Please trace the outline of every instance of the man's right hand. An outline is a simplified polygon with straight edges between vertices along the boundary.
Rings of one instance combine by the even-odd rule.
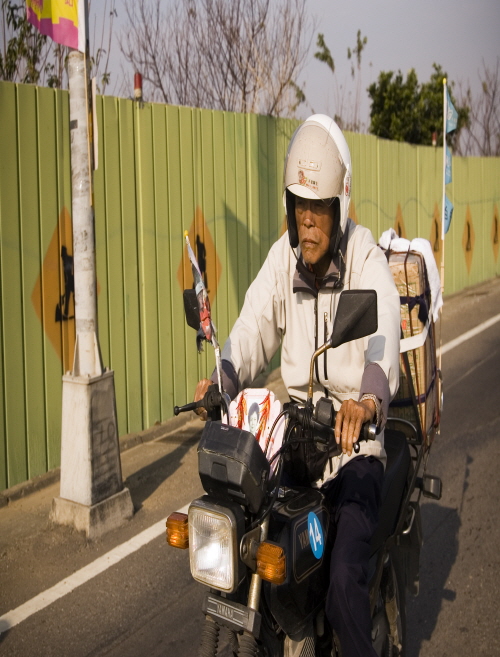
[[[201,400],[204,396],[208,389],[213,383],[210,379],[203,379],[198,382],[195,392],[194,399],[195,402]],[[207,411],[202,407],[196,409],[194,413],[198,414],[203,421],[207,421]]]

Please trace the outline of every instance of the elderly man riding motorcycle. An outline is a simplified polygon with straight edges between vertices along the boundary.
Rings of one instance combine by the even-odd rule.
[[[290,398],[304,402],[307,397],[310,357],[331,333],[341,290],[375,289],[378,301],[378,329],[376,333],[325,352],[316,362],[313,396],[315,401],[322,395],[332,399],[336,410],[335,439],[342,449],[341,454],[328,460],[321,478],[311,485],[321,487],[333,504],[332,518],[335,528],[335,540],[330,559],[330,582],[326,603],[327,618],[340,643],[343,657],[375,655],[371,639],[371,622],[367,579],[371,539],[376,529],[385,462],[384,427],[390,401],[397,391],[399,371],[400,300],[383,251],[376,244],[370,231],[348,218],[352,176],[350,151],[342,131],[332,119],[324,115],[312,115],[296,130],[290,142],[284,166],[284,202],[289,230],[272,246],[259,273],[247,291],[243,308],[222,350],[224,387],[232,399],[262,372],[281,344],[281,374]],[[358,452],[353,451],[363,422],[374,421],[378,429],[377,440],[360,443]],[[201,399],[212,381],[205,379],[198,383],[194,400]]]

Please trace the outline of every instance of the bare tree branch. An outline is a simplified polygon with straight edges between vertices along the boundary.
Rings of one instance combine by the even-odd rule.
[[[484,61],[479,76],[481,83],[481,91],[479,95],[473,96],[470,85],[458,87],[461,98],[460,102],[469,108],[469,123],[462,131],[456,152],[461,155],[492,156],[500,156],[500,57],[498,57],[494,68],[489,68]]]
[[[310,44],[311,32],[305,10],[305,0],[184,0],[167,6],[159,0],[126,0],[124,5],[129,24],[120,39],[120,48],[127,61],[141,74],[148,85],[146,93],[149,99],[178,104],[240,112],[254,112],[276,115],[293,115],[298,103],[304,96],[297,84]]]
[[[103,9],[104,19],[101,23],[101,28],[100,41],[96,38],[96,34],[98,25],[97,19],[94,15],[94,35],[90,43],[94,53],[91,57],[91,76],[97,78],[98,84],[98,92],[104,95],[106,88],[110,81],[109,64],[112,46],[113,23],[114,19],[117,15],[116,4],[116,0],[105,0]],[[93,2],[89,1],[89,14],[90,14]]]

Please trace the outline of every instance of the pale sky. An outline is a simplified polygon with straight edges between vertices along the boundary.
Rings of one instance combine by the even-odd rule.
[[[419,82],[428,81],[433,71],[432,64],[436,61],[447,72],[451,81],[465,83],[469,80],[474,91],[479,87],[478,72],[482,67],[482,59],[492,69],[500,55],[500,0],[344,0],[309,0],[309,7],[321,20],[318,31],[324,33],[326,43],[333,54],[340,83],[347,82],[354,94],[355,89],[350,79],[350,67],[347,57],[347,48],[355,46],[357,30],[368,39],[362,58],[362,85],[366,116],[369,111],[369,99],[366,90],[370,83],[376,81],[380,71],[401,70],[404,75],[412,68],[416,70]],[[328,112],[335,111],[333,90],[325,83],[333,78],[327,67],[313,58],[314,48],[306,72],[306,95],[315,111]]]
[[[350,63],[347,57],[347,47],[355,47],[358,28],[368,40],[362,55],[361,80],[361,120],[368,124],[369,102],[366,88],[378,78],[380,71],[401,71],[405,75],[411,68],[415,68],[420,83],[428,81],[433,71],[432,62],[440,63],[452,82],[465,84],[469,81],[474,91],[479,89],[479,73],[483,60],[493,69],[500,54],[500,0],[306,0],[312,18],[315,17],[317,25],[312,42],[308,62],[299,81],[303,84],[308,103],[299,109],[299,117],[304,118],[313,111],[332,114],[337,111],[336,102],[341,96],[335,92],[335,79],[325,64],[314,59],[317,32],[322,32],[334,58],[336,69],[336,83],[344,89],[344,100],[347,105],[355,95],[356,87],[350,76]],[[120,73],[120,52],[116,37],[112,50],[112,81],[106,93],[112,93],[115,81]],[[123,0],[117,0],[118,19],[115,23],[115,36],[118,31],[125,13],[122,6]],[[130,76],[130,97],[133,92],[133,72]],[[98,0],[97,7],[104,5],[104,0]]]

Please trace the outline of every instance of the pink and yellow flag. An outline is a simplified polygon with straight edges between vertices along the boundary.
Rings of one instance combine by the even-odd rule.
[[[68,47],[85,52],[85,0],[26,0],[28,21],[38,29],[40,33],[50,37],[56,42]]]

